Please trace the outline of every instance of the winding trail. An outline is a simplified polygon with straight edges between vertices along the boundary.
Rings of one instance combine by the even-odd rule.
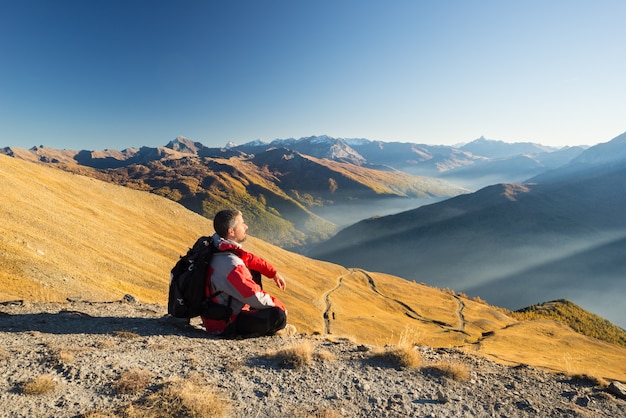
[[[463,311],[465,308],[465,304],[462,300],[458,295],[453,295],[453,297],[457,300],[458,304],[457,310],[456,313],[459,319],[459,324],[456,330],[467,334],[465,331],[466,320],[465,319]]]
[[[360,269],[350,269],[348,275],[357,274],[361,274],[367,279],[369,287],[375,294],[381,297],[401,306],[408,317],[425,323],[434,324],[447,331],[454,332],[458,332],[469,335],[465,330],[466,321],[463,312],[466,306],[459,296],[453,295],[458,304],[456,312],[459,322],[457,326],[441,321],[425,317],[421,315],[403,301],[390,297],[380,292],[377,287],[376,283],[372,276],[364,270]],[[331,294],[340,288],[343,284],[343,280],[346,275],[339,276],[336,286],[325,293],[323,297],[325,304],[325,309],[323,313],[323,317],[325,325],[325,334],[332,334],[331,329],[332,322],[334,319],[334,312],[332,312],[332,305],[330,299]]]
[[[353,271],[363,274],[367,278],[369,286],[372,291],[378,295],[383,298],[391,301],[401,306],[405,311],[405,315],[413,319],[419,320],[423,322],[436,324],[442,327],[451,327],[451,325],[441,321],[434,320],[424,317],[418,313],[407,304],[397,299],[388,296],[381,293],[377,288],[376,284],[374,280],[366,271],[358,269],[353,269]]]
[[[331,310],[332,308],[330,300],[330,295],[335,291],[340,288],[343,282],[344,276],[340,276],[335,287],[326,292],[323,297],[325,304],[325,309],[323,315],[325,326],[325,334],[332,334],[331,329],[331,316],[334,321],[334,314]]]

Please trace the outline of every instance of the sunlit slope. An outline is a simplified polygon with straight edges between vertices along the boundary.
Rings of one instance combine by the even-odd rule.
[[[164,314],[170,269],[175,261],[200,234],[212,232],[211,222],[167,199],[0,155],[0,217],[0,300],[62,301],[68,297],[98,301],[119,299],[128,292],[141,301],[162,304]],[[317,261],[284,250],[251,237],[245,245],[249,250],[270,260],[288,278],[287,292],[280,292],[268,279],[266,287],[285,302],[289,310],[289,321],[301,332],[326,334],[338,337],[348,337],[359,343],[377,344],[396,343],[402,334],[409,333],[414,342],[439,347],[457,347],[483,354],[502,362],[532,364],[556,370],[585,373],[626,380],[625,349],[582,336],[551,321],[518,322],[495,308],[449,292],[406,281],[397,277]]]
[[[0,239],[1,258],[0,279],[0,295],[2,299],[21,298],[37,300],[61,300],[67,297],[79,297],[96,300],[109,300],[127,293],[133,294],[148,302],[162,302],[168,268],[187,242],[192,241],[197,234],[210,231],[208,221],[177,204],[157,196],[105,183],[100,181],[0,155],[0,191],[1,195],[0,214],[2,219]]]

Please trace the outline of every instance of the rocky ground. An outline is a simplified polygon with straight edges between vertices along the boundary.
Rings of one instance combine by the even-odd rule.
[[[162,307],[137,303],[130,296],[121,302],[97,303],[82,301],[51,303],[5,302],[0,305],[0,415],[11,417],[193,416],[264,417],[548,417],[626,417],[626,401],[609,391],[609,383],[581,376],[555,374],[525,366],[509,367],[452,349],[416,348],[422,362],[415,366],[401,366],[389,356],[380,355],[384,348],[362,345],[331,336],[307,336],[289,332],[270,337],[240,340],[213,339],[197,329],[166,318]],[[206,402],[209,397],[218,400],[217,406]],[[166,391],[176,385],[180,391]]]

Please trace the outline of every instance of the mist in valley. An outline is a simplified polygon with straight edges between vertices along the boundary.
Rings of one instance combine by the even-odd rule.
[[[309,256],[343,265],[392,274],[413,281],[441,288],[447,288],[481,298],[491,304],[514,310],[556,299],[568,299],[582,307],[607,319],[621,327],[626,327],[626,306],[615,295],[626,295],[626,264],[623,260],[626,249],[626,226],[621,211],[623,196],[620,189],[612,189],[606,184],[619,184],[604,177],[602,181],[588,184],[577,183],[575,188],[560,190],[535,186],[521,186],[495,185],[479,191],[383,218],[365,220],[345,228],[327,242],[309,251]]]
[[[457,289],[465,292],[471,296],[478,296],[492,304],[515,310],[541,302],[558,299],[568,299],[587,310],[599,315],[626,329],[626,305],[623,301],[626,290],[626,264],[623,259],[626,252],[626,231],[607,233],[604,237],[593,240],[581,240],[577,243],[568,245],[564,242],[562,247],[554,250],[543,248],[546,256],[527,263],[527,267],[514,273],[494,271],[490,273],[490,279],[479,284],[469,281],[465,284],[459,285]]]
[[[446,199],[442,197],[416,198],[391,198],[372,200],[359,199],[349,203],[339,203],[326,206],[309,208],[312,212],[321,217],[332,222],[337,225],[339,229],[345,228],[362,220],[370,218],[390,215],[418,208],[421,206],[441,201]]]

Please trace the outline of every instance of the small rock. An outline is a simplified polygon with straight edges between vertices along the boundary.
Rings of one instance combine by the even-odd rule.
[[[580,406],[586,407],[588,406],[590,402],[590,398],[587,396],[581,396],[583,397],[578,397],[575,402],[576,404]]]
[[[125,294],[127,295],[124,295],[123,300],[126,304],[127,303],[133,304],[137,302],[137,299],[133,296],[129,294]]]
[[[437,389],[437,394],[436,392],[437,400],[438,402],[444,404],[448,402],[449,400],[447,396],[440,390],[442,389]]]
[[[620,383],[621,382],[614,381],[609,385],[608,390],[611,393],[623,399],[626,399],[626,386]]]

